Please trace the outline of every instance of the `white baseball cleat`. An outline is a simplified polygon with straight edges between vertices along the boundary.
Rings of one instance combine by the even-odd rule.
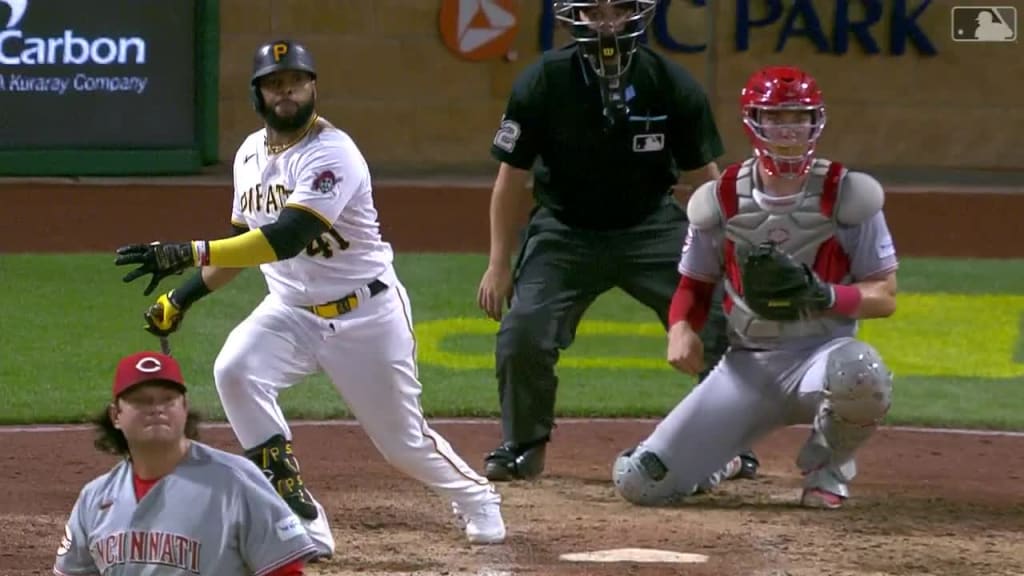
[[[307,533],[315,545],[318,553],[317,559],[328,559],[332,557],[335,552],[335,540],[328,522],[326,513],[322,505],[318,502],[314,500],[318,513],[317,519],[311,521],[305,519],[301,519],[303,525]]]
[[[458,504],[452,502],[452,508],[458,523],[464,530],[470,544],[500,544],[504,542],[506,537],[506,528],[501,513],[499,504],[495,502],[486,503],[482,505],[473,512],[464,513]]]

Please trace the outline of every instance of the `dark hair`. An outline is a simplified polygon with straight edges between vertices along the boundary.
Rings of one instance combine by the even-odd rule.
[[[109,414],[109,404],[92,420],[97,432],[93,443],[95,448],[102,452],[124,457],[130,457],[127,440],[122,431],[115,427]],[[190,409],[187,415],[184,432],[186,437],[196,441],[199,437],[199,424],[202,418],[198,411]]]

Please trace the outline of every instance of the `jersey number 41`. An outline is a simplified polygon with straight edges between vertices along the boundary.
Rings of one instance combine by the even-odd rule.
[[[306,255],[313,256],[320,254],[325,258],[329,258],[333,257],[335,249],[342,251],[346,250],[350,245],[335,229],[331,228],[319,236],[314,238],[306,248]]]

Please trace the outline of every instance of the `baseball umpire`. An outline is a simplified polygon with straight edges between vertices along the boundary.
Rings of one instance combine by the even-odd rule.
[[[685,212],[672,194],[677,185],[698,185],[719,176],[715,159],[724,151],[705,92],[683,68],[638,43],[655,10],[656,0],[584,0],[554,3],[556,18],[571,29],[574,43],[546,53],[517,78],[490,151],[500,164],[490,203],[491,257],[478,289],[478,305],[493,319],[501,322],[496,345],[496,363],[504,442],[484,459],[486,476],[495,481],[533,478],[543,472],[546,446],[553,428],[557,378],[554,370],[561,350],[570,347],[583,314],[596,298],[616,286],[655,312],[666,327],[671,298],[679,279],[677,264],[687,225]],[[704,332],[707,369],[713,367],[727,346],[720,297]],[[514,265],[510,261],[516,238],[517,216],[525,211],[529,196],[526,185],[532,167],[534,178],[533,196],[536,204],[521,239],[519,253]],[[740,476],[754,477],[759,462],[752,452],[745,452]]]
[[[317,554],[314,544],[296,516],[257,466],[243,457],[230,454],[196,441],[199,417],[190,410],[180,366],[172,357],[145,351],[122,357],[115,371],[111,402],[96,420],[98,435],[94,444],[102,451],[124,457],[108,472],[88,483],[81,491],[67,521],[52,571],[58,576],[77,574],[215,574],[223,576],[302,576],[305,563]]]

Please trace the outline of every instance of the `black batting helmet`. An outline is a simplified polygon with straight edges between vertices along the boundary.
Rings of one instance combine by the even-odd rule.
[[[263,45],[258,48],[254,56],[252,73],[250,81],[253,104],[259,112],[263,105],[262,98],[258,86],[258,79],[280,70],[297,70],[307,72],[315,79],[317,75],[311,53],[301,44],[288,40],[277,40]]]

